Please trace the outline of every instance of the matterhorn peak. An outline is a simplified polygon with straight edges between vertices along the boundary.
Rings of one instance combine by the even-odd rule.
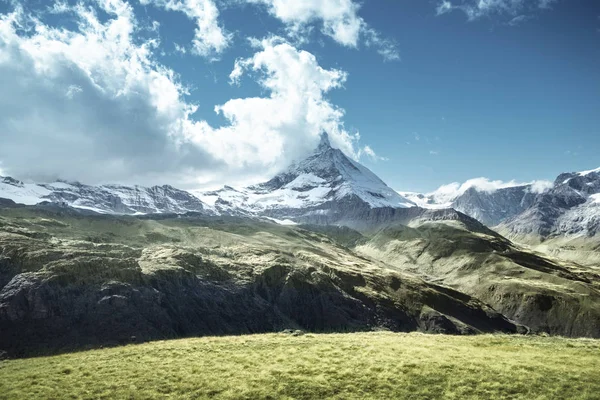
[[[319,144],[317,148],[317,152],[320,152],[328,150],[332,148],[331,145],[328,134],[326,132],[322,132],[320,135],[320,140]]]

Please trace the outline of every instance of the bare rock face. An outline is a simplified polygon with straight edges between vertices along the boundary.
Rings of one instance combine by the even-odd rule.
[[[132,218],[65,216],[52,211],[20,210],[18,217],[0,216],[0,341],[2,349],[12,356],[30,355],[86,347],[130,342],[132,337],[137,341],[198,335],[231,334],[276,331],[289,328],[318,332],[329,331],[367,330],[381,327],[398,331],[416,330],[447,333],[516,332],[520,327],[474,298],[389,269],[383,264],[360,257],[326,236],[305,230],[246,220],[225,221],[176,218],[149,221]]]
[[[523,212],[504,222],[499,228],[508,235],[519,236],[533,235],[542,238],[552,237],[560,235],[570,236],[581,235],[592,237],[596,235],[600,227],[600,169],[577,173],[567,173],[559,175],[550,190],[536,197],[534,203]]]
[[[531,191],[531,185],[525,185],[499,189],[493,192],[482,191],[472,187],[452,202],[452,207],[478,220],[489,227],[494,226],[526,210],[533,204],[537,194]]]

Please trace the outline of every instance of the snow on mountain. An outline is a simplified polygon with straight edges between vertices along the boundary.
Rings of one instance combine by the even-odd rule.
[[[419,207],[429,209],[433,209],[452,208],[452,202],[450,201],[443,202],[439,200],[435,197],[433,193],[425,194],[416,192],[412,192],[398,191],[399,194],[414,203]]]
[[[95,186],[86,185],[76,182],[67,182],[61,181],[37,184],[27,183],[8,177],[2,177],[0,181],[0,198],[6,198],[20,204],[34,205],[45,201],[55,203],[66,204],[73,207],[103,213],[126,214],[202,212],[213,213],[199,199],[187,192],[168,186],[155,186],[148,188],[140,186],[107,185]]]
[[[560,174],[554,182],[538,181],[527,183],[492,181],[482,178],[446,185],[431,193],[395,192],[372,172],[330,145],[327,135],[323,135],[319,146],[312,154],[266,182],[238,189],[226,185],[218,190],[191,194],[167,185],[150,187],[115,185],[90,186],[75,182],[27,183],[8,177],[0,177],[0,197],[22,204],[33,205],[43,202],[58,203],[102,213],[133,214],[198,212],[208,215],[227,215],[264,217],[283,224],[303,223],[345,224],[372,228],[391,221],[408,220],[425,212],[419,208],[438,210],[452,208],[470,216],[489,226],[500,225],[499,229],[509,234],[522,235],[536,234],[542,236],[566,234],[594,236],[600,229],[600,168],[587,171]]]
[[[34,205],[40,202],[44,196],[50,195],[51,191],[37,184],[24,183],[18,180],[8,177],[0,177],[0,198],[4,198],[9,199],[19,204]]]
[[[389,187],[379,178],[367,168],[349,158],[341,150],[332,148],[326,134],[323,134],[319,145],[315,152],[305,159],[293,165],[286,171],[279,174],[267,182],[247,188],[256,193],[256,202],[267,208],[283,203],[293,208],[305,207],[320,204],[326,201],[340,200],[348,196],[356,196],[372,208],[387,207],[397,207],[404,208],[416,205],[400,195]]]
[[[423,194],[411,192],[399,192],[414,202],[420,207],[431,209],[453,208],[470,216],[489,226],[493,226],[523,211],[533,204],[534,197],[552,187],[552,182],[546,181],[535,181],[528,183],[520,183],[513,181],[506,182],[500,181],[491,181],[485,178],[474,178],[461,184],[457,182],[442,186],[434,192]]]
[[[347,208],[351,202],[351,207],[384,208],[403,208],[414,207],[415,203],[402,196],[390,188],[379,178],[367,168],[347,157],[342,151],[331,147],[328,137],[324,134],[316,151],[305,159],[293,164],[285,171],[266,182],[240,189],[235,189],[227,186],[217,191],[198,193],[197,196],[204,202],[212,206],[220,213],[229,214],[242,211],[248,214],[266,216],[284,220],[297,217],[306,212],[315,213],[342,212],[341,203]]]
[[[595,173],[600,173],[600,168],[598,168],[591,170],[583,171],[576,173],[580,176],[584,176]]]
[[[19,203],[31,205],[46,201],[104,213],[129,214],[202,212],[206,214],[267,217],[279,223],[291,224],[306,216],[341,216],[373,209],[391,208],[396,209],[414,207],[415,203],[402,196],[390,188],[367,168],[345,156],[343,152],[331,147],[327,135],[323,135],[320,144],[313,154],[293,165],[267,182],[239,189],[226,186],[218,190],[192,194],[169,186],[156,186],[152,187],[113,185],[90,186],[75,182],[61,181],[43,184],[29,184],[10,178],[3,178],[0,184],[0,198],[7,198]]]
[[[551,236],[563,235],[574,236],[595,236],[600,230],[600,168],[593,170],[562,174],[557,177],[552,188],[536,197],[533,204],[528,209],[504,222],[500,228],[509,235],[532,235],[544,238]]]

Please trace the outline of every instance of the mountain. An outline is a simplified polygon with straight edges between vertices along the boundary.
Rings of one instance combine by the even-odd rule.
[[[167,185],[150,187],[114,185],[89,186],[76,182],[59,181],[47,184],[37,184],[25,183],[9,177],[0,178],[0,198],[10,199],[17,203],[31,205],[46,202],[65,204],[76,208],[111,214],[136,214],[201,212],[208,215],[249,216],[270,218],[281,223],[318,222],[334,223],[352,214],[369,212],[375,209],[401,209],[415,207],[414,203],[400,195],[389,187],[370,170],[348,157],[340,150],[332,147],[327,135],[323,134],[316,150],[306,158],[293,164],[286,170],[266,182],[239,189],[227,186],[215,191],[201,192],[194,195]]]
[[[600,230],[600,168],[594,170],[571,173],[563,173],[557,177],[551,189],[537,196],[531,206],[522,212],[507,220],[502,225],[502,230],[513,235],[526,236],[530,235],[541,238],[546,238],[560,235],[594,237]]]
[[[534,251],[565,261],[574,262],[590,267],[594,267],[600,264],[600,179],[600,168],[591,170],[561,174],[552,182],[539,181],[523,185],[508,185],[496,188],[485,180],[471,180],[462,185],[457,184],[444,186],[437,191],[429,194],[409,193],[400,193],[422,207],[432,209],[451,207],[479,220],[513,241],[529,246]]]
[[[268,218],[282,224],[344,225],[359,230],[375,230],[392,223],[405,223],[416,218],[455,218],[444,209],[452,208],[474,218],[488,226],[497,226],[502,233],[514,239],[528,243],[562,235],[593,237],[600,228],[600,169],[574,173],[561,174],[553,183],[538,181],[526,184],[490,182],[484,179],[474,179],[461,184],[449,184],[430,194],[394,191],[372,172],[331,145],[327,135],[323,134],[315,151],[266,182],[242,188],[224,187],[218,190],[192,194],[167,185],[150,187],[114,185],[89,186],[76,182],[59,181],[43,184],[25,183],[9,177],[0,178],[0,198],[30,205],[47,202],[108,214],[184,214],[190,212],[215,215]]]
[[[562,174],[558,176],[550,190],[536,197],[531,207],[498,225],[495,229],[512,240],[528,245],[531,249],[560,259],[581,264],[593,269],[600,264],[600,207],[600,168],[593,170]]]
[[[403,195],[421,207],[430,209],[453,208],[470,216],[489,226],[494,226],[528,209],[533,203],[537,195],[547,189],[547,185],[543,184],[539,181],[534,183],[509,185],[496,188],[485,186],[481,187],[476,184],[464,184],[456,190],[450,191],[441,190],[427,194],[408,192],[399,192]]]
[[[421,207],[429,209],[453,208],[470,216],[489,226],[497,226],[502,232],[512,237],[532,237],[540,240],[561,235],[593,237],[600,229],[600,168],[592,170],[560,174],[552,184],[541,181],[518,185],[509,184],[502,187],[495,188],[485,182],[481,185],[476,184],[450,185],[444,186],[435,192],[424,194],[408,192],[399,193]]]
[[[91,186],[75,182],[58,181],[53,183],[39,184],[26,183],[9,177],[0,177],[0,198],[8,199],[20,204],[32,205],[45,202],[64,204],[73,207],[102,213],[117,214],[175,213],[198,212],[209,214],[214,213],[201,200],[186,191],[180,190],[168,185],[151,187],[112,185]]]
[[[351,214],[378,209],[401,209],[415,207],[414,203],[399,194],[388,186],[370,170],[346,156],[341,150],[332,147],[326,134],[323,134],[319,145],[313,153],[306,158],[293,164],[287,169],[266,182],[240,189],[236,189],[226,186],[216,191],[199,193],[198,197],[205,203],[211,205],[219,213],[225,215],[254,215],[268,217],[285,222],[306,222],[325,221],[334,223]]]

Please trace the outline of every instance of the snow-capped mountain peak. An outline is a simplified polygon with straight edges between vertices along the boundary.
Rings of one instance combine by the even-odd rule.
[[[268,181],[246,188],[258,197],[255,203],[262,204],[267,208],[279,205],[293,208],[319,205],[326,202],[340,200],[353,195],[372,208],[385,207],[405,208],[415,206],[413,202],[403,197],[389,187],[370,170],[347,156],[340,150],[332,147],[326,134],[322,134],[320,142],[314,153],[303,160],[292,164],[289,168]]]

